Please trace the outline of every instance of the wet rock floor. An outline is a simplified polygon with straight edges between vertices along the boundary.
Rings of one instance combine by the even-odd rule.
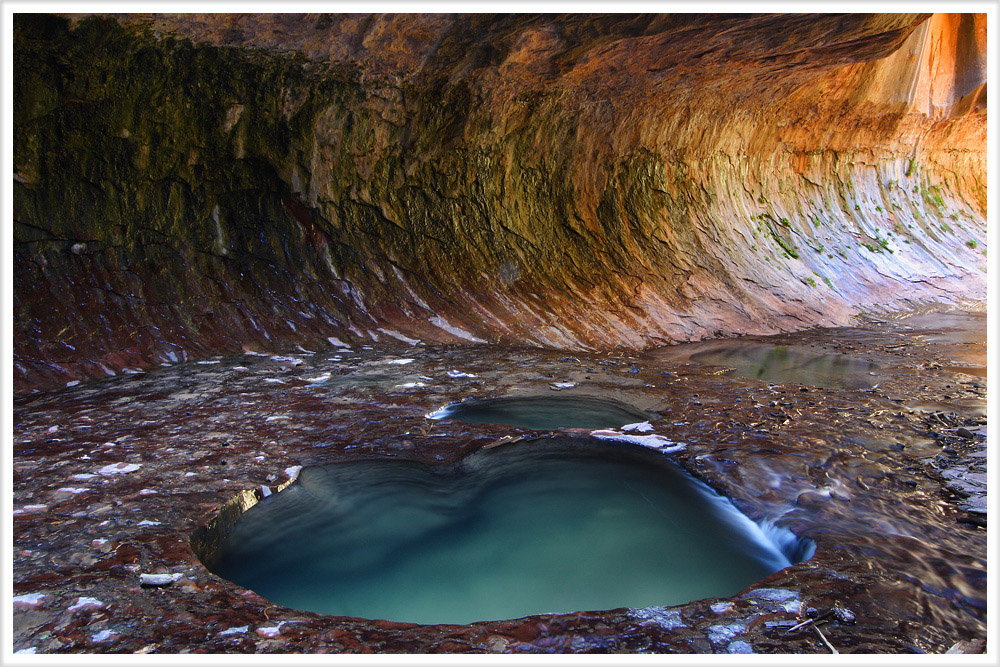
[[[959,643],[962,650],[981,651],[986,632],[985,370],[969,360],[985,359],[985,316],[959,317],[961,326],[982,331],[981,340],[936,327],[941,317],[921,320],[869,320],[855,328],[813,330],[759,340],[851,354],[880,365],[875,388],[847,390],[743,378],[717,367],[672,360],[660,352],[596,355],[528,349],[379,345],[248,354],[179,364],[123,377],[14,398],[13,649],[22,652],[715,652],[720,653],[943,652]],[[190,547],[190,534],[217,516],[223,503],[244,490],[263,498],[296,474],[299,467],[374,456],[448,462],[502,439],[548,437],[554,432],[425,418],[429,412],[467,397],[549,394],[607,397],[665,415],[652,423],[655,433],[685,447],[665,455],[731,499],[754,520],[781,525],[816,541],[816,556],[757,583],[733,598],[700,600],[679,606],[544,615],[459,626],[430,626],[327,616],[280,607],[207,571]],[[588,437],[587,429],[560,429],[558,433]],[[140,576],[168,574],[145,586]]]

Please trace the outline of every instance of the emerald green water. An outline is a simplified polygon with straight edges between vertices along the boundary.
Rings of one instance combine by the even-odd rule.
[[[649,420],[653,414],[614,400],[585,396],[542,396],[507,397],[469,400],[450,405],[428,416],[435,419],[453,419],[471,423],[493,423],[517,426],[539,430],[547,430],[563,427],[586,428],[594,429],[615,427]]]
[[[283,606],[329,614],[433,624],[514,618],[532,614],[677,604],[706,597],[731,595],[798,559],[804,544],[792,536],[780,545],[724,499],[655,452],[586,440],[561,439],[521,443],[476,453],[457,465],[432,467],[398,460],[359,461],[303,469],[295,484],[251,508],[237,522],[209,569]]]

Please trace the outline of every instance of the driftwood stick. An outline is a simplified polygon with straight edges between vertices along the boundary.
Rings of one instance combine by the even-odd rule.
[[[839,651],[830,643],[817,625],[813,625],[813,628],[817,634],[832,654],[839,654]]]
[[[785,632],[785,634],[789,634],[810,624],[815,623],[824,619],[832,613],[832,609],[827,611],[817,617],[808,619],[792,627],[788,628]]]

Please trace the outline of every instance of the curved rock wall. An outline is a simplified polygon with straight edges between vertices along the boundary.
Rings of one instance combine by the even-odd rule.
[[[985,18],[980,15],[784,15],[552,16],[124,15],[103,17],[18,15],[15,22],[15,390],[22,391],[183,358],[264,346],[379,340],[524,343],[573,349],[637,348],[695,338],[843,323],[857,312],[920,301],[982,301],[985,297]]]

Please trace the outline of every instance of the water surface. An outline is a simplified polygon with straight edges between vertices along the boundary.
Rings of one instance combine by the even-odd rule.
[[[453,419],[471,423],[496,423],[540,430],[546,430],[564,427],[596,429],[617,427],[632,423],[642,422],[658,416],[615,400],[584,396],[541,396],[534,396],[475,399],[450,405],[428,416],[435,419]]]
[[[530,614],[678,604],[700,598],[731,595],[785,566],[800,555],[804,543],[795,539],[779,545],[726,500],[655,452],[586,440],[557,439],[508,445],[473,454],[457,466],[432,466],[396,460],[359,461],[304,469],[295,484],[251,508],[237,522],[210,569],[280,605],[329,614],[425,623],[460,623],[521,617]]]
[[[818,351],[806,347],[788,346],[746,341],[722,340],[677,345],[658,351],[658,356],[679,361],[688,361],[701,364],[731,367],[734,375],[776,383],[795,383],[827,388],[864,389],[870,388],[878,382],[875,372],[880,368],[877,364],[851,355]]]

